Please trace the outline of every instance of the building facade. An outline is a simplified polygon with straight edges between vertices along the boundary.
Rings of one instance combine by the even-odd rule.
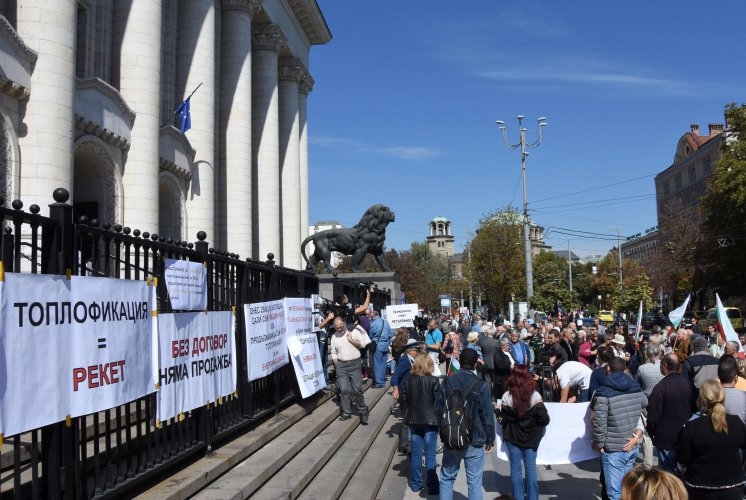
[[[306,101],[314,83],[309,71],[310,48],[331,41],[331,35],[316,0],[54,0],[0,0],[0,133],[4,154],[0,160],[0,192],[6,200],[21,199],[27,206],[35,202],[45,212],[54,188],[63,187],[70,191],[76,219],[81,216],[157,234],[178,241],[195,239],[197,231],[204,231],[213,247],[264,261],[270,251],[282,266],[301,267],[300,244],[308,228],[308,135]],[[190,100],[191,129],[182,134],[174,110],[197,88]]]

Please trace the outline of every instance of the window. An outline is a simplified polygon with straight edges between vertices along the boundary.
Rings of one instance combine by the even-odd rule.
[[[670,189],[669,182],[670,181],[666,180],[663,182],[663,186],[664,196],[668,196],[670,193]]]
[[[674,180],[675,184],[675,188],[677,191],[682,189],[682,177],[681,172],[677,172],[675,175],[675,179]]]
[[[691,164],[687,166],[688,172],[688,182],[689,184],[693,184],[696,180],[696,166],[695,164]]]
[[[711,174],[712,170],[712,166],[711,159],[709,155],[708,154],[705,158],[703,162],[703,174],[704,176],[708,176]]]

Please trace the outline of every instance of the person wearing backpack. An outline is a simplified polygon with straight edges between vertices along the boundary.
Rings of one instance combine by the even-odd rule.
[[[492,405],[490,388],[475,372],[478,356],[475,350],[466,348],[460,354],[459,359],[460,367],[457,373],[445,379],[439,388],[435,404],[440,436],[444,446],[440,478],[440,499],[449,500],[453,498],[453,486],[463,460],[466,471],[469,500],[479,500],[483,499],[482,479],[486,453],[492,452],[495,440],[495,419]]]

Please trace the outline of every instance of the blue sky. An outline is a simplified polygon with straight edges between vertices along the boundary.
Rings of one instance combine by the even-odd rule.
[[[536,118],[547,117],[542,144],[527,158],[527,184],[530,217],[546,229],[546,242],[558,249],[570,248],[581,256],[606,252],[616,244],[617,226],[623,238],[656,225],[654,175],[671,165],[678,139],[695,122],[705,134],[709,123],[722,123],[725,104],[746,102],[743,56],[746,2],[733,0],[718,2],[604,2],[578,1],[513,3],[483,0],[465,2],[427,1],[378,2],[318,0],[333,36],[330,44],[312,48],[310,69],[316,83],[309,97],[310,222],[334,220],[353,226],[370,204],[385,203],[397,214],[387,233],[387,247],[408,250],[412,241],[425,241],[429,222],[435,215],[450,218],[458,252],[483,215],[511,204],[522,211],[520,152],[506,148],[495,120],[505,120],[510,142],[518,142],[517,114],[524,115],[528,141],[537,138]],[[605,235],[603,239],[579,238],[580,232]]]

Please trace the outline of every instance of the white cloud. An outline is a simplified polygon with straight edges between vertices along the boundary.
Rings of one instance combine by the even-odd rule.
[[[370,145],[356,139],[352,139],[324,136],[315,136],[311,135],[310,142],[314,145],[329,149],[334,150],[338,153],[353,154],[375,154],[385,156],[393,157],[405,160],[419,161],[434,157],[442,156],[444,153],[437,149],[420,146],[394,146],[382,147]]]

